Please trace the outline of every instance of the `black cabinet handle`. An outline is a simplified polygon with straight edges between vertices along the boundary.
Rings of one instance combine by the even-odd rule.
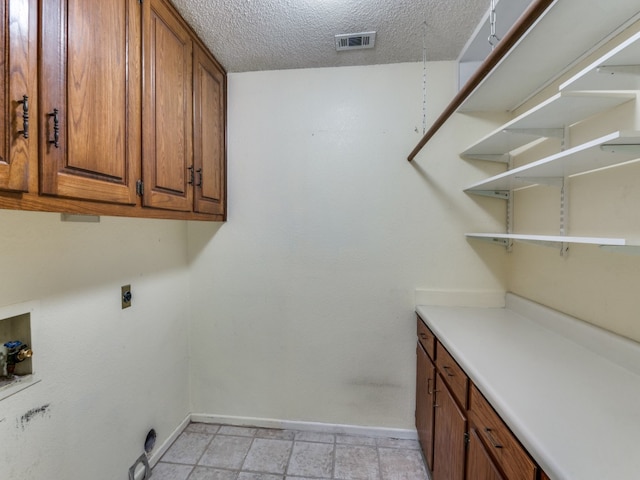
[[[494,448],[498,449],[503,447],[500,443],[495,440],[492,434],[492,430],[490,428],[486,427],[484,430],[486,435],[489,440],[489,441]]]
[[[47,114],[49,117],[53,117],[53,140],[48,141],[49,144],[53,144],[55,148],[59,148],[59,116],[58,118],[59,110],[56,108],[54,108],[52,113]]]
[[[200,168],[196,170],[197,176],[198,174],[198,179],[196,185],[197,187],[201,187],[202,185],[203,178],[202,173],[202,168]]]
[[[188,168],[189,172],[189,178],[188,183],[189,185],[193,185],[194,183],[194,168],[193,166],[189,166]]]
[[[23,94],[23,99],[17,102],[17,103],[22,105],[23,113],[22,112],[23,126],[23,130],[19,131],[18,130],[18,134],[22,135],[24,139],[29,139],[29,111],[28,96]]]

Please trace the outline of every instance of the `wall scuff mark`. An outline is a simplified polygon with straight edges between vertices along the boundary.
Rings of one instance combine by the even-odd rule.
[[[47,404],[40,407],[32,409],[27,412],[23,415],[21,417],[18,423],[20,427],[24,430],[26,425],[37,416],[43,416],[49,411],[50,404]]]

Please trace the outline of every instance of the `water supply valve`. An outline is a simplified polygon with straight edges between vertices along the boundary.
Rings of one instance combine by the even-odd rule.
[[[18,340],[5,342],[4,346],[7,350],[6,356],[7,376],[13,376],[15,369],[15,365],[33,356],[33,351],[25,344]]]

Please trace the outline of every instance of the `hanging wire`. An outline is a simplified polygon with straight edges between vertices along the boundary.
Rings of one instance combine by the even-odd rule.
[[[423,23],[423,50],[422,54],[423,60],[423,122],[423,136],[426,132],[427,128],[427,23],[425,20]]]
[[[496,11],[496,0],[491,0],[490,5],[490,13],[489,17],[490,27],[490,35],[488,38],[488,42],[493,50],[497,44],[501,40],[496,34],[496,22],[497,18]]]

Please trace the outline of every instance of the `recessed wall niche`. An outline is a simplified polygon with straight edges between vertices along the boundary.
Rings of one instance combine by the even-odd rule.
[[[0,400],[9,396],[35,383],[36,379],[34,373],[34,352],[32,332],[33,315],[34,309],[32,304],[23,304],[4,307],[0,307]]]

